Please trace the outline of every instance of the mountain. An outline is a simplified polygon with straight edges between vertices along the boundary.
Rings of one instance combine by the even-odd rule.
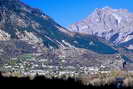
[[[22,73],[26,75],[31,74],[29,75],[37,74],[35,73],[51,76],[57,76],[66,74],[75,75],[80,74],[102,70],[106,70],[107,71],[115,69],[123,69],[123,63],[124,61],[121,55],[114,44],[106,40],[101,37],[96,36],[92,34],[86,34],[75,32],[68,31],[67,29],[61,26],[57,23],[50,17],[39,9],[33,8],[25,4],[19,0],[0,0],[0,71],[5,72],[17,72],[15,71]]]
[[[104,7],[106,8],[97,9],[90,15],[86,18],[85,19],[78,22],[74,24],[70,25],[69,30],[75,32],[97,36],[107,40],[118,46],[125,47],[132,50],[133,48],[133,24],[132,26],[133,20],[133,13],[128,12],[128,10],[124,9],[113,9],[109,7]]]
[[[79,33],[74,33],[67,30],[63,27],[58,24],[51,18],[40,10],[35,8],[32,8],[27,5],[23,3],[18,0],[4,0],[0,1],[0,39],[2,40],[19,39],[27,42],[31,44],[35,44],[38,46],[44,46],[49,48],[53,48],[68,47],[73,47],[89,49],[100,53],[115,53],[116,51],[111,47],[106,44],[95,37],[90,35],[90,36],[78,34]],[[93,43],[93,45],[90,44]]]

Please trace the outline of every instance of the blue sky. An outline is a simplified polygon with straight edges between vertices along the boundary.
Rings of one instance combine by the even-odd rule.
[[[69,26],[69,25],[81,20],[82,19],[86,17],[90,14],[97,8],[102,8],[106,6],[109,6],[113,8],[122,8],[127,9],[131,12],[133,12],[133,0],[22,0],[22,1],[31,6],[35,8],[39,8],[44,11],[44,13],[48,14],[50,16],[57,22],[61,25],[66,27]]]

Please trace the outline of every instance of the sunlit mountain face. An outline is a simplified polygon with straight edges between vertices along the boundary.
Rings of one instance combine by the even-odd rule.
[[[70,26],[70,30],[74,32],[78,32],[96,36],[101,37],[115,44],[116,45],[122,46],[132,50],[133,48],[133,24],[132,26],[133,20],[133,13],[129,12],[127,11],[129,10],[123,9],[113,9],[109,7],[104,7],[106,8],[97,9],[90,15],[85,19]]]

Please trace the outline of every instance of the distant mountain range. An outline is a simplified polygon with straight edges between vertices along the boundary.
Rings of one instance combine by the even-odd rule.
[[[66,70],[67,67],[73,68],[74,66],[75,70],[73,71],[83,72],[79,69],[81,68],[85,71],[93,67],[99,70],[106,70],[119,69],[123,69],[124,58],[132,58],[132,51],[125,48],[125,46],[132,49],[132,32],[133,34],[131,22],[132,24],[132,14],[124,10],[114,10],[110,8],[96,9],[96,11],[86,19],[71,26],[69,30],[61,26],[57,23],[50,17],[39,9],[33,8],[23,3],[19,0],[1,0],[0,3],[0,60],[1,66],[0,70],[5,71],[16,71],[16,70],[25,72],[28,71],[36,71],[40,70],[45,71],[43,67],[53,66],[53,71],[61,71],[58,69]],[[68,71],[73,70],[72,68]]]

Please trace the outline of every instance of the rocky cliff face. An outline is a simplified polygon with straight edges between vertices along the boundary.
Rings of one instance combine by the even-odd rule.
[[[123,46],[128,48],[129,49],[133,49],[133,23],[132,25],[133,21],[133,13],[128,12],[128,10],[118,9],[113,9],[109,7],[104,7],[106,8],[97,9],[89,16],[85,19],[76,23],[71,25],[69,30],[74,32],[78,32],[91,35],[95,35],[103,38],[110,41],[111,42],[115,43],[114,44]]]

